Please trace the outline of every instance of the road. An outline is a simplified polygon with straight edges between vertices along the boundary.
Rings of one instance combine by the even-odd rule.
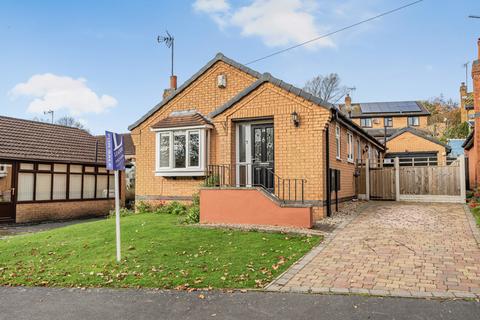
[[[459,319],[466,320],[480,318],[480,303],[475,301],[453,300],[435,300],[404,298],[388,298],[359,296],[282,293],[249,292],[245,293],[197,292],[130,290],[88,289],[15,288],[1,287],[0,291],[1,319],[38,319],[42,320],[69,319],[73,320],[80,319],[202,319],[331,319]]]

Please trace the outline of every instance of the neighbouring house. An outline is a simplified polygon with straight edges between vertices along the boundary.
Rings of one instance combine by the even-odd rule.
[[[396,157],[400,158],[400,163],[405,162],[410,162],[414,165],[416,160],[418,165],[446,165],[449,159],[447,156],[449,155],[452,149],[449,145],[442,142],[424,131],[411,127],[407,127],[398,130],[387,138],[386,146],[387,150],[385,157],[387,159],[392,159]]]
[[[352,103],[351,97],[347,95],[345,99],[345,103],[338,107],[346,114],[350,115],[351,118],[371,135],[386,145],[386,151],[385,158],[388,159],[399,157],[401,161],[414,162],[417,160],[417,164],[438,164],[443,165],[447,163],[448,156],[452,148],[431,135],[427,130],[429,112],[420,101],[404,101],[361,103]]]
[[[467,86],[464,81],[463,83],[462,81],[460,88],[460,106],[461,118],[461,122],[468,122],[472,127],[474,124],[474,120],[469,118],[474,114],[474,93],[472,92],[468,92],[468,90]]]
[[[480,143],[480,117],[476,116],[473,120],[475,126],[465,141],[463,145],[467,159],[469,175],[469,188],[473,190],[479,186],[480,180],[480,148],[478,147]],[[480,115],[480,38],[477,42],[478,50],[478,58],[473,63],[472,68],[473,90],[473,95],[474,115]]]
[[[356,172],[355,163],[368,156],[381,158],[384,151],[383,145],[332,105],[266,73],[262,74],[219,54],[215,57],[178,88],[174,87],[169,90],[165,98],[130,127],[136,150],[136,200],[156,204],[174,200],[181,201],[191,201],[193,195],[200,192],[200,218],[202,223],[230,223],[292,225],[310,227],[314,220],[322,218],[337,209],[339,203],[353,198],[356,194],[354,179]]]
[[[60,220],[91,216],[107,215],[114,206],[114,178],[113,173],[105,169],[105,143],[100,143],[98,138],[81,129],[33,121],[0,116],[0,185],[0,222],[15,222],[20,223],[49,220]]]

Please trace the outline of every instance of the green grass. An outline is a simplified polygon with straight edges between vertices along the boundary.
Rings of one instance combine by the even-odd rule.
[[[474,207],[476,208],[472,208],[471,211],[475,219],[478,226],[480,227],[480,207]]]
[[[322,238],[270,233],[237,231],[222,229],[207,229],[188,226],[178,224],[178,216],[158,215],[147,213],[122,217],[122,232],[123,260],[119,265],[115,261],[115,220],[111,219],[74,225],[35,234],[14,236],[0,241],[0,285],[52,286],[63,287],[137,287],[160,288],[250,288],[263,286],[286,269],[319,242]]]

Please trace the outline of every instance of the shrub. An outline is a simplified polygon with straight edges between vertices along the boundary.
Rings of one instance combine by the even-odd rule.
[[[123,217],[135,214],[135,211],[131,210],[127,208],[120,208],[120,217]],[[109,213],[108,218],[115,218],[116,214],[115,209],[111,209]]]
[[[143,201],[138,201],[140,202],[136,203],[136,211],[140,213],[144,213],[152,211],[152,209],[151,205]]]
[[[204,183],[204,186],[207,187],[215,187],[219,186],[219,183],[220,179],[218,175],[212,175],[208,176]]]
[[[174,201],[170,203],[169,204],[160,206],[156,208],[153,212],[157,214],[162,214],[181,215],[185,215],[187,211],[187,206],[184,205],[176,201]]]
[[[191,204],[188,208],[186,216],[184,220],[184,223],[191,224],[199,223],[200,219],[200,208],[199,203],[200,205],[200,199],[198,194],[197,194],[193,196],[192,206]]]

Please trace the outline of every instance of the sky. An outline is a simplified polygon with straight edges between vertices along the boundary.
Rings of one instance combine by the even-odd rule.
[[[115,0],[52,1],[1,0],[0,8],[0,115],[29,119],[50,117],[43,112],[53,108],[55,118],[67,115],[75,117],[95,134],[103,134],[105,130],[127,133],[128,127],[160,101],[164,89],[169,86],[170,64],[170,50],[155,39],[167,30],[175,37],[175,71],[180,85],[219,52],[239,62],[244,63],[406,4],[412,0],[234,0],[127,1]],[[353,102],[423,100],[442,95],[458,102],[460,82],[465,81],[464,63],[477,59],[477,40],[480,36],[480,19],[469,19],[468,15],[480,15],[480,0],[425,0],[420,3],[398,12],[310,44],[250,65],[255,70],[270,73],[286,82],[302,87],[306,81],[317,75],[338,73],[344,85],[357,88],[351,94]]]

